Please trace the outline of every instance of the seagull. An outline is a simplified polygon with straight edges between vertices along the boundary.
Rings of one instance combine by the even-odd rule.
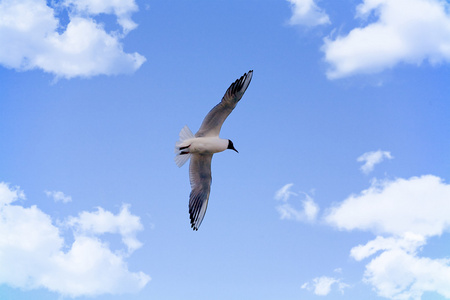
[[[210,193],[210,188],[212,179],[211,174],[211,162],[213,154],[229,149],[236,151],[238,153],[231,140],[218,138],[222,125],[225,120],[235,107],[244,94],[252,78],[253,70],[250,70],[230,85],[220,103],[210,110],[203,121],[200,128],[195,135],[191,131],[188,126],[184,126],[179,134],[179,140],[175,146],[175,162],[179,168],[184,165],[190,157],[189,173],[191,188],[189,206],[190,221],[192,229],[197,231],[205,215]]]

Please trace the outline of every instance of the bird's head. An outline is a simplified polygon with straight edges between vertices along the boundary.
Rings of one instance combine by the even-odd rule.
[[[230,140],[228,140],[228,145],[227,149],[230,149],[236,151],[238,153],[239,153],[235,148],[232,141]]]

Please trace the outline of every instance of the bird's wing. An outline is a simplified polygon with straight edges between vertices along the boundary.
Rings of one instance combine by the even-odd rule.
[[[251,81],[253,71],[251,70],[242,76],[233,83],[231,85],[227,90],[220,103],[215,106],[207,115],[203,121],[201,127],[195,135],[197,137],[214,136],[218,136],[223,123],[228,116],[233,110],[239,101],[242,97]]]
[[[212,154],[192,154],[189,169],[191,188],[189,207],[190,220],[193,230],[198,230],[206,212],[210,191],[211,179],[212,181],[211,172],[211,166]]]

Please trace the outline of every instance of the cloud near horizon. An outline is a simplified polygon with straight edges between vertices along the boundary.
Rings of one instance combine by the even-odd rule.
[[[150,281],[150,277],[142,272],[130,272],[125,259],[141,245],[135,238],[136,232],[143,229],[138,216],[131,215],[126,204],[117,215],[99,208],[97,212],[83,212],[77,217],[72,217],[58,226],[54,224],[54,220],[35,205],[28,207],[13,203],[25,199],[25,193],[17,187],[13,188],[4,182],[0,182],[0,266],[0,284],[5,284],[15,288],[30,289],[44,288],[64,296],[74,297],[83,296],[94,296],[104,294],[117,294],[138,292]],[[128,251],[112,251],[108,243],[101,238],[104,233],[120,234]],[[73,232],[74,240],[69,246],[62,235],[62,229],[68,229]]]
[[[146,61],[145,57],[137,53],[124,53],[121,41],[129,31],[137,26],[131,19],[131,14],[138,10],[134,0],[110,1],[103,0],[93,1],[76,1],[70,0],[62,1],[55,7],[48,6],[46,0],[5,0],[0,2],[0,64],[5,67],[19,71],[25,71],[37,69],[53,74],[58,78],[90,77],[98,75],[107,75],[130,74],[137,70]],[[97,22],[94,18],[101,14],[114,14],[122,31],[107,32],[102,24]],[[68,15],[68,24],[64,27],[61,19],[57,15],[66,11]]]
[[[407,64],[418,65],[427,62],[433,65],[450,62],[450,6],[448,2],[437,0],[365,0],[356,7],[356,17],[367,25],[352,29],[348,34],[325,38],[322,50],[325,55],[325,61],[330,65],[326,75],[330,79],[336,79],[351,76],[357,74],[373,74],[392,68],[400,64]]]

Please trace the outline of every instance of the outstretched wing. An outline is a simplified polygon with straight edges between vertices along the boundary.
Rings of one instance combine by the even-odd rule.
[[[233,110],[239,101],[242,97],[251,81],[253,71],[251,70],[245,74],[234,82],[227,90],[220,103],[215,106],[207,115],[203,121],[201,127],[195,135],[197,137],[214,136],[218,136],[223,123],[228,116]]]
[[[192,229],[197,231],[205,215],[210,193],[210,187],[212,179],[211,174],[211,166],[212,154],[192,154],[189,169],[191,188],[189,207],[190,220]]]

